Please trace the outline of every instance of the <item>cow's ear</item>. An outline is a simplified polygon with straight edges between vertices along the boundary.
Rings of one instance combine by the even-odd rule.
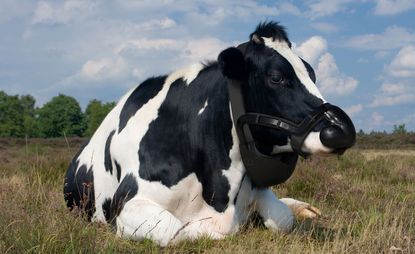
[[[264,39],[256,34],[252,34],[251,36],[251,40],[255,46],[256,45],[259,46],[259,45],[261,46],[265,45]]]
[[[244,57],[241,51],[238,49],[234,47],[229,47],[231,48],[226,49],[219,54],[218,59],[218,63],[223,75],[230,79],[233,79],[240,80],[244,78],[246,74],[246,69]]]

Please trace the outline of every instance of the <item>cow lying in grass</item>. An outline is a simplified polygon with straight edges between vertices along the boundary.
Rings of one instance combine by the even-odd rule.
[[[218,57],[218,61],[203,65],[196,64],[168,75],[150,78],[126,94],[108,115],[87,144],[76,155],[68,168],[64,189],[66,203],[70,208],[77,207],[84,209],[93,221],[112,223],[119,236],[139,240],[149,238],[163,246],[185,239],[195,239],[203,235],[216,239],[235,233],[245,223],[252,212],[257,212],[268,229],[278,232],[288,232],[293,225],[294,215],[300,213],[308,217],[314,217],[319,211],[306,203],[288,198],[278,199],[270,189],[256,184],[247,172],[240,153],[240,140],[235,129],[228,87],[231,79],[239,82],[246,112],[252,112],[280,117],[292,123],[299,123],[326,102],[315,85],[315,74],[310,65],[293,53],[290,42],[283,27],[274,22],[260,23],[244,47],[224,49]],[[354,144],[355,130],[349,118],[338,111],[326,109],[320,114],[324,118],[307,130],[301,141],[293,145],[294,136],[287,131],[259,126],[249,127],[258,150],[263,154],[271,156],[281,153],[290,153],[306,156],[318,153],[341,153]]]

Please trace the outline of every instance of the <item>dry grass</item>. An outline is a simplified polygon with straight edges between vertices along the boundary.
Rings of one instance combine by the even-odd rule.
[[[254,223],[247,226],[239,233],[220,241],[203,239],[193,242],[184,242],[176,246],[161,248],[148,241],[140,243],[117,238],[109,226],[89,223],[65,210],[62,193],[63,177],[68,163],[80,143],[74,145],[63,143],[59,146],[37,141],[37,144],[0,144],[0,253],[157,253],[161,252],[176,253],[363,253],[415,253],[415,157],[413,153],[400,153],[354,150],[349,151],[342,157],[315,158],[311,160],[301,161],[293,177],[286,183],[274,189],[281,196],[288,196],[309,202],[323,211],[324,215],[315,221],[298,222],[291,234],[275,234]]]

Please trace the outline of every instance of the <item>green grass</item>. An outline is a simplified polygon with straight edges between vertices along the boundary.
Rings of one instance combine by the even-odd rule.
[[[254,222],[247,225],[237,234],[220,241],[215,241],[205,238],[195,241],[186,241],[174,246],[161,248],[149,241],[137,242],[117,238],[111,228],[106,225],[95,223],[89,223],[82,217],[66,210],[62,193],[64,175],[68,163],[81,142],[70,143],[55,141],[30,140],[27,142],[0,144],[0,253],[158,253],[162,252],[175,253],[415,253],[415,156],[410,153],[397,154],[384,150],[380,154],[373,150],[351,150],[341,157],[318,157],[300,162],[293,176],[285,183],[274,188],[279,197],[290,197],[308,202],[322,210],[323,216],[313,221],[297,222],[291,234],[275,234]]]

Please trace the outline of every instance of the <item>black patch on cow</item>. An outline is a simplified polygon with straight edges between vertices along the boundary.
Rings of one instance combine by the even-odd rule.
[[[130,118],[135,115],[138,110],[152,98],[155,97],[162,88],[167,76],[161,76],[157,77],[149,78],[138,86],[131,94],[128,98],[123,107],[120,114],[120,117],[118,133],[122,131],[127,124]]]
[[[115,130],[113,130],[109,135],[107,139],[105,144],[104,159],[104,163],[106,171],[111,173],[112,176],[113,170],[112,160],[111,158],[110,149],[112,138],[115,133]]]
[[[64,197],[67,207],[71,210],[76,207],[77,207],[86,212],[89,218],[91,218],[93,214],[94,210],[94,197],[93,176],[92,167],[88,170],[85,164],[78,168],[79,164],[78,160],[79,156],[87,145],[89,144],[89,139],[80,149],[74,157],[68,167],[64,183]]]
[[[306,68],[309,75],[309,76],[314,83],[316,83],[316,76],[314,70],[309,63],[308,64],[305,60],[301,59]]]
[[[172,83],[165,100],[159,109],[158,118],[151,123],[147,132],[141,141],[138,154],[140,162],[139,174],[141,178],[151,181],[159,181],[166,186],[171,187],[190,174],[195,173],[203,188],[203,199],[219,212],[224,212],[229,201],[228,194],[230,186],[222,171],[229,168],[231,161],[229,157],[229,152],[232,146],[232,137],[231,133],[232,125],[230,115],[228,90],[226,81],[220,72],[217,64],[212,64],[201,71],[195,80],[189,85],[180,78]],[[204,111],[199,115],[199,110],[205,105],[206,99],[208,104]]]
[[[111,202],[111,198],[106,198],[102,205],[102,207],[105,218],[107,222],[110,222],[110,210]]]
[[[120,181],[121,173],[121,167],[119,163],[117,162],[119,161],[114,160],[115,168],[116,166],[117,175],[117,179],[118,183]]]
[[[67,206],[71,210],[76,207],[85,212],[90,220],[95,210],[94,204],[95,200],[94,191],[94,178],[92,168],[87,169],[86,165],[81,165],[77,171],[79,162],[77,161],[72,161],[68,169],[65,181],[64,190],[64,195]]]
[[[130,173],[125,176],[121,182],[118,188],[114,194],[111,204],[110,211],[110,218],[109,220],[114,223],[114,218],[119,215],[124,206],[125,203],[127,202],[137,194],[138,190],[138,184],[134,175]],[[137,216],[141,216],[138,213]]]

